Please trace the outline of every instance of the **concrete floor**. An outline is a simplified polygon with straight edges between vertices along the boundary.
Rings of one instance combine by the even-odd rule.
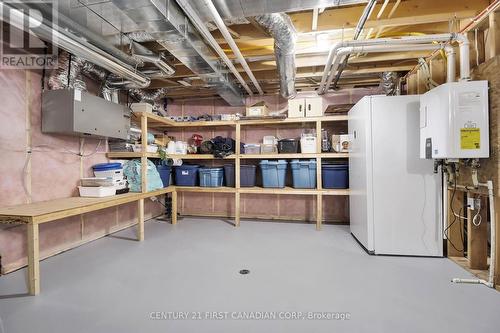
[[[146,242],[140,243],[126,239],[134,236],[134,229],[129,229],[43,261],[41,265],[41,296],[26,297],[25,269],[0,277],[0,313],[5,333],[80,332],[202,332],[349,332],[496,332],[500,326],[500,294],[484,286],[451,284],[452,277],[471,277],[468,273],[447,259],[368,256],[350,236],[348,226],[325,226],[321,232],[316,232],[313,225],[243,221],[239,230],[221,220],[185,218],[176,226],[152,220],[146,224]],[[350,314],[350,320],[307,320],[307,312],[339,312]],[[277,316],[277,320],[237,320],[244,313],[257,316],[265,311],[270,316]],[[188,312],[189,320],[164,319],[180,312]],[[208,319],[206,312],[223,312],[220,320]],[[239,275],[240,269],[250,269],[250,275]],[[302,319],[294,320],[278,319],[296,315]],[[194,315],[203,320],[193,320]]]

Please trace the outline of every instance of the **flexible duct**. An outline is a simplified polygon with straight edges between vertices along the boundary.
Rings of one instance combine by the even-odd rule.
[[[400,79],[397,72],[396,72],[390,71],[392,72],[383,72],[381,75],[381,81],[380,86],[385,94],[385,95],[390,96],[395,95],[399,95],[399,79]]]
[[[13,7],[11,3],[7,4],[3,2],[3,6],[8,6],[10,10],[9,20],[8,23],[20,29],[23,29],[26,21],[32,23],[35,28],[30,28],[37,36],[44,40],[51,42],[56,41],[57,46],[75,55],[102,67],[114,73],[131,81],[138,87],[144,88],[150,85],[150,79],[140,73],[133,67],[119,59],[74,34],[59,27],[54,27],[47,22],[35,20],[36,18],[27,16],[28,10],[19,10]]]
[[[288,15],[281,13],[274,14],[268,14],[257,16],[255,18],[256,22],[262,26],[274,39],[274,48],[277,68],[280,79],[280,88],[281,94],[284,98],[289,99],[295,97],[297,93],[295,89],[296,68],[295,63],[295,46],[297,38],[295,29]]]
[[[150,90],[136,89],[130,89],[129,92],[131,96],[135,98],[141,102],[147,103],[152,105],[154,110],[161,112],[162,110],[161,99],[165,97],[167,92],[167,88],[161,88],[159,89]]]
[[[71,88],[82,90],[86,90],[86,85],[82,77],[82,69],[84,65],[85,61],[83,59],[73,56],[69,53],[65,51],[60,51],[58,58],[58,64],[57,68],[52,71],[49,77],[48,82],[49,89],[54,90],[64,89]]]

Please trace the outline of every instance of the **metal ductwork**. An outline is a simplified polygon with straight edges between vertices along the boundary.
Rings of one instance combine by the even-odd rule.
[[[161,100],[166,96],[167,92],[167,88],[161,88],[159,89],[150,90],[138,89],[130,89],[129,92],[132,97],[138,100],[142,103],[147,103],[152,105],[154,110],[159,112],[163,114],[165,113],[161,104]]]
[[[35,28],[30,28],[41,38],[49,42],[56,40],[59,47],[76,56],[96,64],[111,72],[132,82],[139,87],[147,87],[150,83],[150,79],[140,73],[133,67],[98,47],[68,31],[58,26],[54,28],[42,20],[34,23]],[[27,17],[30,8],[22,3],[15,3],[16,7],[12,7],[12,3],[7,4],[3,2],[3,6],[10,6],[9,24],[20,29],[24,28],[24,24],[30,20],[36,20],[32,17]]]
[[[211,0],[223,19],[227,22],[239,22],[246,17],[252,17],[266,14],[310,10],[317,8],[321,8],[360,4],[366,3],[366,0],[289,0],[285,1],[271,0]],[[203,2],[203,0],[190,0],[190,2],[197,11],[202,19],[206,22],[212,21],[212,17]]]
[[[391,71],[389,72],[383,72],[381,75],[381,81],[380,86],[385,95],[389,96],[398,95],[400,94],[400,83],[399,85],[400,78],[397,72]]]
[[[51,73],[48,79],[48,86],[50,90],[55,90],[72,88],[85,91],[87,90],[85,82],[83,80],[82,73],[82,69],[85,63],[83,59],[76,57],[65,51],[61,51],[58,56],[58,66]]]
[[[287,99],[293,98],[296,96],[295,83],[296,72],[295,59],[295,45],[297,37],[295,29],[291,21],[289,16],[283,13],[277,13],[273,14],[266,14],[255,17],[255,21],[263,27],[268,33],[274,37],[274,48],[277,68],[280,78],[280,91],[282,96]]]
[[[218,62],[217,57],[200,36],[195,28],[174,0],[112,0],[113,4],[117,7],[134,22],[139,30],[143,30],[150,35],[161,45],[166,48],[169,52],[203,80],[208,83],[214,85],[217,93],[233,106],[241,106],[245,104],[240,89],[229,80],[226,67]]]

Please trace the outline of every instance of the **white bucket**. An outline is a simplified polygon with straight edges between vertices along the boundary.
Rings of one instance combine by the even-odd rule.
[[[316,146],[316,137],[314,136],[302,136],[300,140],[301,148],[301,153],[317,153]]]

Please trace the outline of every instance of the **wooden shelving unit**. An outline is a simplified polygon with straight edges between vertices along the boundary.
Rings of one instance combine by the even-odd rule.
[[[321,164],[322,159],[349,158],[348,153],[282,154],[244,154],[240,153],[241,131],[241,126],[278,126],[298,124],[306,124],[315,125],[317,140],[317,151],[321,152],[321,134],[322,124],[329,122],[347,121],[347,116],[343,115],[312,118],[296,118],[252,120],[177,122],[149,113],[135,113],[132,119],[141,124],[142,137],[146,137],[148,128],[162,130],[171,128],[208,127],[228,126],[235,128],[236,153],[223,159],[234,160],[235,166],[235,188],[225,187],[212,188],[202,187],[190,187],[170,186],[172,197],[172,205],[177,205],[177,192],[224,193],[231,193],[235,195],[235,225],[240,226],[240,194],[303,195],[316,195],[317,211],[316,229],[320,229],[322,224],[323,196],[349,196],[349,189],[322,189]],[[281,188],[240,187],[240,169],[241,161],[249,159],[316,159],[317,169],[317,189],[298,189],[289,187]],[[147,144],[144,140],[142,144],[142,152],[111,152],[107,155],[111,159],[141,158],[142,168],[141,172],[143,192],[147,190],[147,178],[146,167],[148,158],[159,158],[159,154],[146,152]],[[216,160],[212,155],[201,154],[175,155],[169,154],[169,157],[190,160]],[[145,204],[142,198],[139,202],[139,208]]]

